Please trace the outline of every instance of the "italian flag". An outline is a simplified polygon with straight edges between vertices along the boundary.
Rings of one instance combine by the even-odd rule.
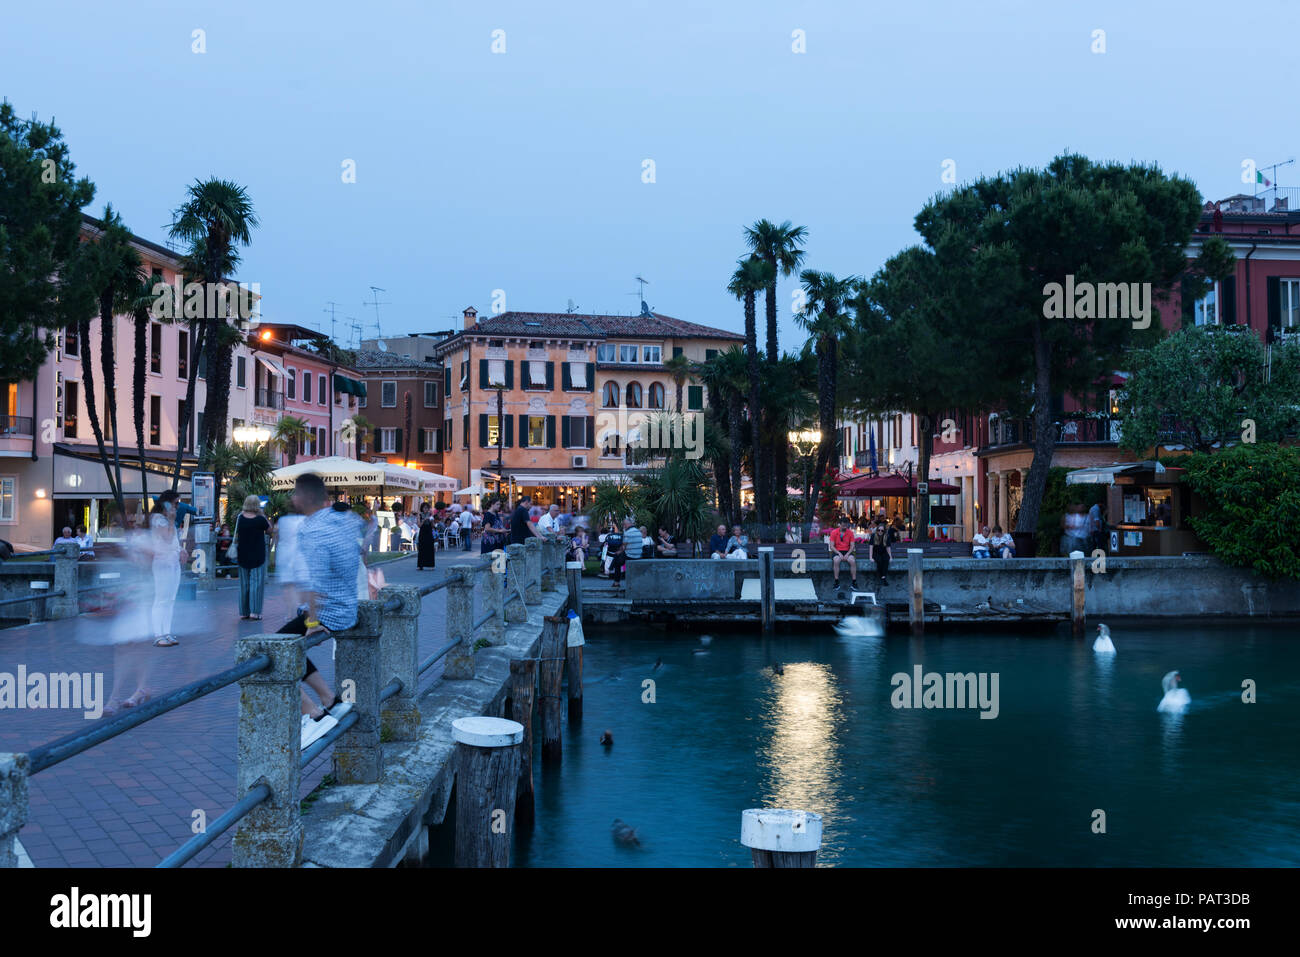
[[[1256,173],[1256,184],[1262,184],[1266,187],[1271,187],[1272,183],[1258,171]]]

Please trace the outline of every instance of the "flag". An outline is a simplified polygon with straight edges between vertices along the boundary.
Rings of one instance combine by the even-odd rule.
[[[1263,184],[1266,188],[1272,186],[1272,182],[1266,178],[1257,169],[1256,174],[1256,184]]]
[[[874,429],[869,432],[869,466],[872,477],[878,474],[877,450]]]

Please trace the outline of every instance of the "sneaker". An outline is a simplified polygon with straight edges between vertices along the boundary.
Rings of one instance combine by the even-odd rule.
[[[301,747],[305,749],[321,737],[338,723],[337,719],[327,713],[319,720],[314,720],[309,716],[304,715],[301,733]]]
[[[352,709],[353,703],[338,699],[327,711],[328,715],[333,717],[336,721],[341,719],[346,713]]]

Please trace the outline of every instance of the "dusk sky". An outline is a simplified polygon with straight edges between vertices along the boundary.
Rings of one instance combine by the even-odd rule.
[[[96,183],[95,216],[110,201],[135,233],[160,243],[189,182],[215,175],[246,185],[261,221],[237,277],[261,285],[264,318],[330,330],[327,301],[337,302],[337,338],[347,343],[351,316],[375,334],[370,285],[383,287],[379,315],[384,335],[458,327],[465,305],[489,314],[497,288],[511,310],[635,313],[636,274],[650,280],[644,297],[660,313],[731,329],[744,328],[741,308],[724,288],[744,247],[741,227],[763,217],[808,227],[807,266],[843,274],[869,274],[916,237],[911,222],[924,201],[943,189],[944,160],[953,160],[958,183],[1020,165],[1041,165],[1066,148],[1100,159],[1149,161],[1190,178],[1210,200],[1242,191],[1243,160],[1265,167],[1296,155],[1292,93],[1300,84],[1295,0],[1229,5],[1198,0],[1169,2],[648,3],[255,3],[159,2],[9,4],[0,43],[0,91],[20,113],[58,121],[79,171]],[[781,285],[782,347],[795,350],[805,338],[790,316],[791,279]],[[1300,186],[1300,164],[1264,173],[1284,186]],[[356,183],[343,183],[343,161],[355,160]],[[205,30],[206,53],[193,53],[195,29]],[[504,30],[505,53],[492,53],[494,30]],[[1104,30],[1105,53],[1094,53],[1094,30]],[[654,161],[654,183],[643,182],[644,160]],[[807,52],[791,51],[801,29]]]

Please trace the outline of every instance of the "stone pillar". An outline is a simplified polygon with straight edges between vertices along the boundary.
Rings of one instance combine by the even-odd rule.
[[[523,583],[526,577],[526,550],[523,544],[512,544],[507,547],[506,552],[507,559],[506,592],[503,598],[505,605],[504,617],[507,623],[521,623],[527,620],[527,610],[522,597],[524,593]],[[520,600],[509,601],[514,595],[521,595]]]
[[[525,599],[528,604],[538,604],[541,600],[541,581],[542,543],[540,539],[533,537],[527,540],[525,544],[526,571],[524,581]]]
[[[379,601],[364,600],[358,602],[358,619],[353,628],[335,633],[335,687],[345,701],[350,700],[359,719],[335,743],[333,753],[333,771],[336,781],[341,784],[375,783],[379,780],[382,768],[379,707],[382,613]]]
[[[299,684],[305,668],[303,637],[294,635],[250,635],[236,640],[237,664],[265,653],[271,660],[270,667],[241,679],[237,737],[237,797],[241,797],[258,784],[268,785],[271,795],[249,812],[238,824],[233,843],[233,867],[295,867],[301,864],[303,835],[300,811],[301,714]]]
[[[556,583],[556,574],[554,560],[556,541],[553,536],[548,536],[542,541],[540,569],[540,590],[548,592],[557,590]]]
[[[418,668],[418,621],[421,610],[421,597],[416,587],[387,585],[380,593],[378,601],[382,605],[397,597],[403,604],[395,611],[385,611],[382,616],[380,644],[380,690],[394,678],[402,682],[402,689],[395,695],[380,704],[380,726],[391,741],[416,741],[421,716],[417,702]]]
[[[443,678],[453,680],[473,679],[476,675],[473,654],[473,572],[464,567],[457,567],[450,572],[446,600],[447,640],[452,641],[459,639],[460,643],[451,649],[445,658]]]
[[[505,570],[505,554],[499,550],[491,553],[492,561],[488,568],[480,573],[480,585],[481,607],[483,614],[490,616],[481,629],[481,635],[491,647],[505,644],[504,630]]]
[[[998,508],[996,524],[1000,525],[1005,533],[1009,523],[1009,471],[1000,471],[998,475],[999,483],[999,493]]]
[[[50,596],[46,602],[46,620],[56,620],[76,617],[79,613],[78,590],[78,567],[80,548],[74,543],[66,543],[59,547],[62,553],[53,555],[54,575]],[[63,596],[53,596],[56,591],[64,591]]]
[[[19,832],[28,820],[28,789],[29,757],[23,753],[0,753],[0,869],[18,867],[16,843]]]

